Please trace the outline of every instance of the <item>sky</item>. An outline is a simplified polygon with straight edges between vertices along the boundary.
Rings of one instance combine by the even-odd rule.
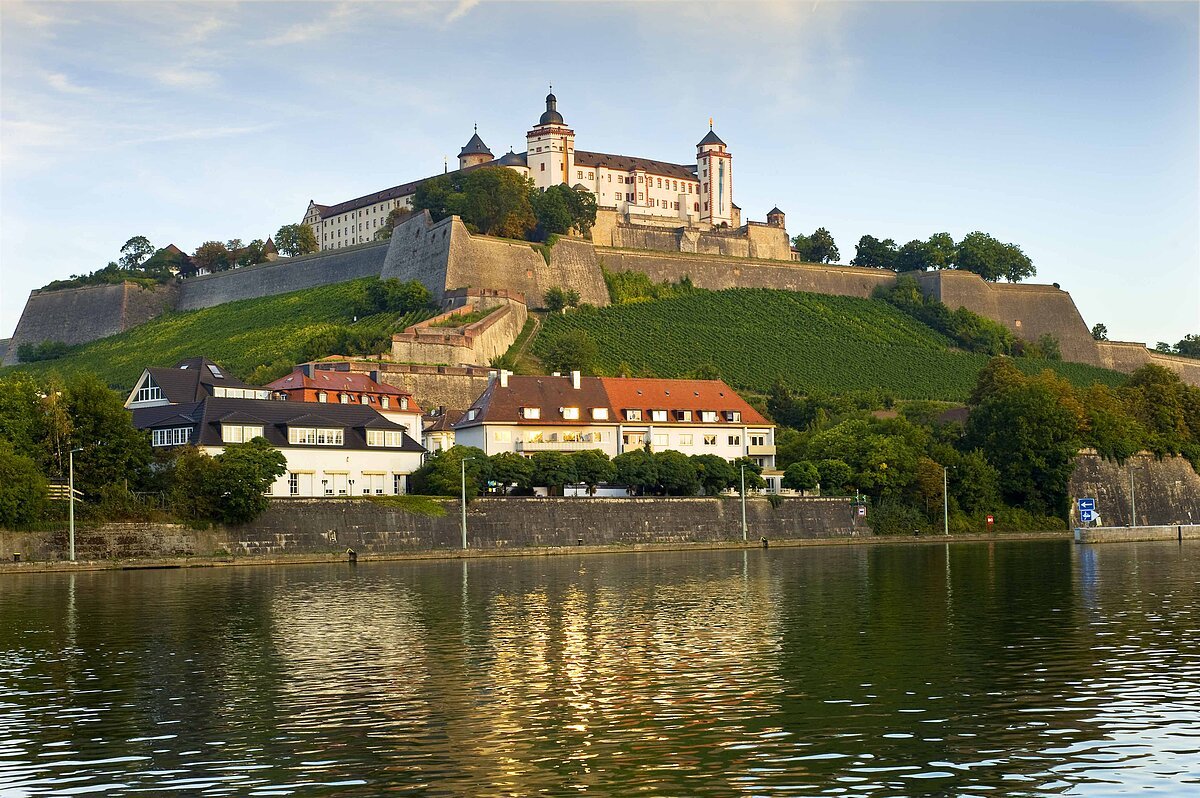
[[[542,3],[456,2],[43,3],[0,0],[0,337],[11,335],[29,291],[54,280],[104,267],[135,234],[190,251],[206,240],[263,238],[301,218],[310,198],[328,205],[442,171],[471,135],[474,124],[494,154],[521,150],[551,82],[579,148],[690,164],[710,118],[733,154],[735,197],[745,219],[761,220],[774,204],[785,210],[790,234],[829,228],[848,263],[862,234],[904,242],[945,230],[957,239],[976,229],[1021,246],[1038,269],[1032,282],[1057,283],[1071,292],[1087,324],[1105,323],[1113,340],[1174,343],[1200,326],[1200,3],[737,2]]]

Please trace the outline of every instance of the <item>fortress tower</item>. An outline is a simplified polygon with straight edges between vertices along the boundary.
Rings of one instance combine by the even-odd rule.
[[[570,185],[570,177],[575,165],[574,131],[567,126],[562,116],[556,109],[556,96],[551,92],[546,98],[546,110],[541,116],[538,123],[527,133],[527,147],[526,158],[529,174],[538,188],[544,189],[564,183]]]
[[[697,175],[701,185],[700,220],[715,225],[734,224],[732,181],[732,155],[727,151],[726,144],[714,133],[710,119],[710,130],[697,146]]]
[[[458,155],[459,169],[464,169],[468,167],[488,163],[494,159],[493,154],[479,136],[476,124],[473,136],[462,149]]]

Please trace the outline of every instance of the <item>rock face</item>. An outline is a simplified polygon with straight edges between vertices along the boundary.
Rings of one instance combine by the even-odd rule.
[[[1125,526],[1131,523],[1131,504],[1136,504],[1136,525],[1167,525],[1200,522],[1200,478],[1186,459],[1171,457],[1159,460],[1150,455],[1139,455],[1129,459],[1124,465],[1103,459],[1093,453],[1084,452],[1076,459],[1076,467],[1069,484],[1072,502],[1077,498],[1094,498],[1104,526]],[[1133,495],[1135,501],[1131,503],[1131,474]],[[1078,521],[1073,509],[1072,522]]]

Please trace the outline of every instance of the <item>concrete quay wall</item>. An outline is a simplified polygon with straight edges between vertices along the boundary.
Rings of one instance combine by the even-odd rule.
[[[1076,528],[1073,532],[1076,544],[1088,544],[1167,541],[1200,540],[1200,525],[1167,525],[1163,526],[1109,527]]]
[[[1086,450],[1076,457],[1076,465],[1069,482],[1070,498],[1094,498],[1102,524],[1119,527],[1169,525],[1200,523],[1200,477],[1187,460],[1181,457],[1158,458],[1146,452],[1130,458],[1122,465],[1102,458],[1090,450]],[[1072,522],[1078,521],[1072,508]],[[1131,516],[1136,504],[1136,519]]]

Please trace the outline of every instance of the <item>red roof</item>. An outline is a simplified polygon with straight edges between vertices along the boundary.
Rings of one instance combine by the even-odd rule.
[[[264,387],[277,391],[287,391],[305,389],[349,392],[409,397],[408,412],[421,412],[419,407],[412,401],[411,394],[393,386],[376,382],[366,374],[320,369],[315,369],[310,377],[298,369],[290,374],[276,380]]]
[[[656,410],[693,410],[693,423],[699,421],[697,414],[701,411],[715,411],[722,414],[728,411],[738,411],[744,424],[771,424],[762,415],[745,401],[729,386],[721,380],[696,380],[629,378],[597,378],[603,386],[613,410],[620,413],[627,409]]]

